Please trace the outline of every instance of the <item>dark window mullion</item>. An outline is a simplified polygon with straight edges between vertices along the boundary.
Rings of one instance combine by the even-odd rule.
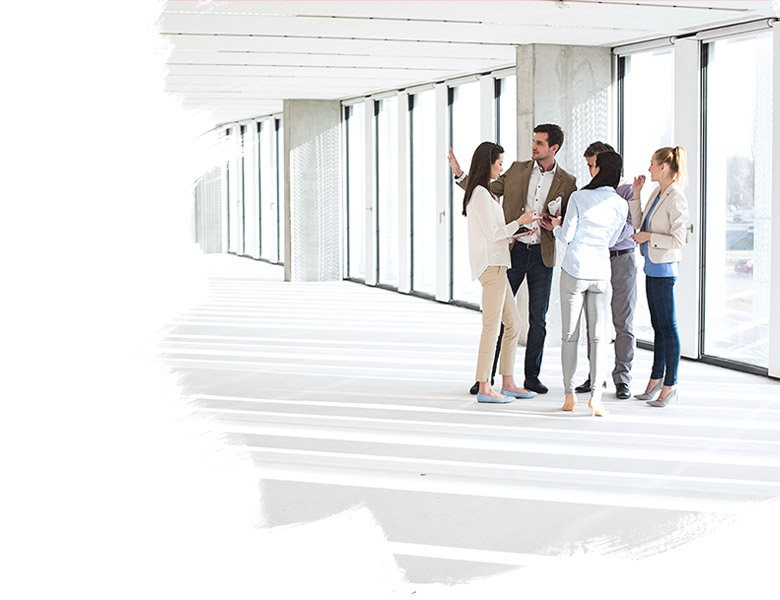
[[[453,217],[454,209],[453,203],[454,189],[454,179],[449,176],[449,212],[448,219],[449,223],[448,240],[449,266],[449,301],[453,301],[454,297],[454,260],[453,231],[454,221]],[[448,138],[449,140],[448,147],[452,147],[454,143],[453,114],[453,109],[455,90],[453,87],[448,87],[447,111],[448,127]]]

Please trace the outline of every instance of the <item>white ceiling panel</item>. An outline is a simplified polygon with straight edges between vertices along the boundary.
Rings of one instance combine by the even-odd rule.
[[[387,68],[402,68],[408,71],[423,71],[433,69],[461,72],[465,69],[463,60],[469,60],[474,68],[480,69],[486,59],[461,59],[457,62],[453,61],[451,56],[427,57],[423,67],[412,62],[402,61],[393,56],[373,55],[369,52],[361,54],[283,53],[277,52],[237,51],[207,52],[174,50],[171,54],[168,63],[170,65],[187,64],[250,64],[260,66],[296,67],[303,66],[325,68],[338,66],[379,70]],[[506,58],[511,60],[511,53]]]
[[[573,0],[471,1],[404,0],[400,1],[274,1],[253,0],[217,2],[171,0],[164,5],[159,24],[160,33],[173,49],[168,60],[168,90],[180,96],[186,105],[208,108],[219,122],[244,119],[280,111],[284,98],[342,99],[497,69],[514,63],[516,45],[534,43],[611,46],[692,32],[712,27],[776,16],[778,2],[756,1]]]

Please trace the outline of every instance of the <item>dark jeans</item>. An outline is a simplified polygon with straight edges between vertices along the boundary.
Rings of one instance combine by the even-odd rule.
[[[664,385],[668,386],[677,385],[677,374],[681,353],[675,313],[674,288],[676,277],[648,277],[646,279],[646,290],[651,322],[654,332],[654,355],[651,375],[651,379],[664,379]]]
[[[525,378],[532,381],[539,378],[546,334],[546,319],[551,289],[553,269],[543,264],[540,245],[530,246],[516,242],[511,251],[511,267],[506,271],[513,296],[516,294],[524,279],[527,278],[529,298],[529,327],[526,344],[524,372]],[[495,376],[504,329],[502,324],[496,347],[491,380]]]

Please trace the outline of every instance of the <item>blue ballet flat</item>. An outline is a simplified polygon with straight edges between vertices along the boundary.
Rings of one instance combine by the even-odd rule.
[[[515,392],[509,391],[502,389],[501,392],[502,394],[510,396],[517,398],[532,398],[538,394],[534,391],[530,391],[526,393]]]
[[[508,403],[513,401],[514,397],[498,398],[492,397],[484,394],[478,393],[477,396],[477,401],[485,403]]]

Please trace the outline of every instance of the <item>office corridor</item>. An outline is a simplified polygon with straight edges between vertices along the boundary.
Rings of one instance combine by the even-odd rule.
[[[315,521],[362,505],[372,512],[409,582],[454,583],[589,552],[627,558],[645,558],[672,549],[759,502],[780,497],[780,382],[689,361],[681,362],[681,405],[655,410],[636,400],[616,400],[611,385],[604,396],[608,417],[591,418],[584,394],[572,415],[559,410],[563,400],[558,347],[547,347],[540,379],[550,387],[549,394],[498,406],[478,404],[466,391],[472,382],[481,317],[477,312],[348,282],[283,283],[281,267],[225,255],[208,255],[209,291],[206,300],[172,322],[161,349],[165,364],[180,375],[184,391],[231,443],[245,446],[252,456],[261,490],[267,526]],[[641,392],[650,366],[650,352],[638,350],[632,392]],[[577,381],[585,378],[587,360],[582,346]]]

